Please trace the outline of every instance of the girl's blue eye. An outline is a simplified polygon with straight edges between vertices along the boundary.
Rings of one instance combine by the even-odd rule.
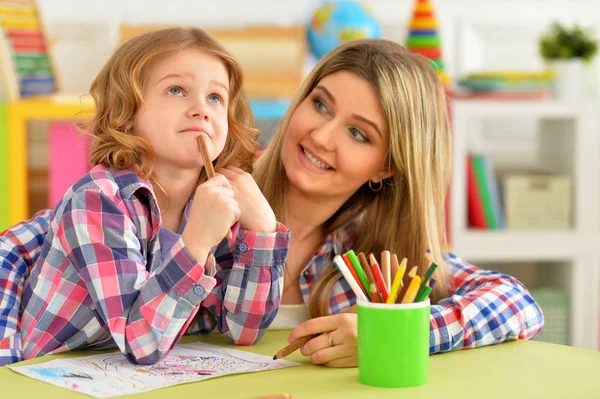
[[[355,128],[351,127],[352,128],[349,128],[350,135],[357,140],[361,142],[367,142],[369,141],[365,135],[359,130]]]
[[[214,102],[216,104],[221,104],[222,102],[221,97],[215,94],[213,94],[209,96],[209,101]]]
[[[169,87],[168,93],[175,96],[179,96],[183,95],[183,92],[181,88],[177,87],[171,87],[170,89]]]

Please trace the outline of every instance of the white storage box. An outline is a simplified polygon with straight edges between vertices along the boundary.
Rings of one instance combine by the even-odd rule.
[[[532,174],[518,175],[512,174],[505,176],[503,180],[506,228],[512,230],[535,229],[567,229],[571,227],[571,215],[572,211],[571,202],[571,183],[570,178],[565,176]]]

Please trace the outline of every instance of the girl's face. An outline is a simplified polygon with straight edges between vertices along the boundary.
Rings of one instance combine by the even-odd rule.
[[[197,143],[197,137],[203,135],[208,137],[208,152],[213,160],[220,154],[224,147],[228,131],[227,110],[229,99],[229,77],[227,69],[220,59],[197,48],[188,48],[160,60],[150,68],[143,94],[144,101],[132,120],[132,128],[136,134],[149,140],[157,156],[157,167],[163,167],[186,170],[196,168],[200,170],[203,164]]]
[[[350,71],[340,71],[324,77],[301,103],[291,117],[282,148],[282,161],[291,184],[301,191],[311,195],[326,197],[337,197],[345,201],[364,184],[371,180],[379,182],[390,174],[383,172],[384,161],[388,150],[388,126],[375,89],[365,80]]]

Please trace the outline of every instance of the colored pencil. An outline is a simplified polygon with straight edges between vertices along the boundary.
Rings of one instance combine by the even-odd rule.
[[[350,267],[347,266],[343,259],[339,254],[334,257],[334,262],[335,264],[341,272],[353,291],[356,296],[358,301],[368,302],[367,297],[361,288],[360,289],[359,282],[353,276],[350,271]]]
[[[358,286],[362,291],[364,295],[366,295],[366,291],[365,287],[363,287],[357,274],[353,266],[348,253],[342,255],[342,259],[351,275],[353,279],[357,284]]]
[[[303,346],[309,341],[314,338],[318,337],[322,333],[316,333],[318,334],[313,334],[298,338],[298,339],[284,348],[277,352],[277,354],[273,356],[273,361],[287,356]]]
[[[393,281],[386,304],[391,304],[395,303],[398,295],[403,285],[403,279],[406,268],[407,263],[407,259],[403,258],[402,262],[398,269]]]
[[[417,293],[417,298],[419,298],[427,286],[430,279],[438,266],[432,259],[430,265],[425,274],[422,282]],[[429,256],[426,258],[431,259]]]
[[[366,294],[369,298],[369,300],[372,300],[370,290],[369,283],[368,279],[359,262],[353,250],[349,250],[347,253],[353,267]]]
[[[387,286],[385,284],[379,265],[376,260],[372,252],[369,256],[370,266],[375,278],[376,282],[381,294],[383,302],[386,302],[389,294]]]
[[[417,292],[421,282],[421,277],[416,274],[419,267],[415,266],[410,270],[408,276],[412,278],[401,302],[404,304],[409,303],[413,303],[415,299]]]
[[[358,254],[358,259],[362,268],[366,275],[369,282],[369,287],[371,295],[371,301],[377,303],[382,303],[383,299],[381,298],[381,294],[379,290],[373,273],[369,265],[365,254],[362,252]]]
[[[386,250],[384,250],[381,254],[381,269],[382,273],[386,286],[389,290],[391,286],[391,266],[390,251]]]
[[[399,264],[397,255],[394,253],[392,253],[391,256],[391,281],[393,282],[395,278],[397,271],[399,267]]]
[[[215,177],[215,172],[204,139],[204,135],[199,135],[197,138],[198,147],[202,157],[206,174],[208,179]],[[226,235],[228,239],[232,239],[232,232],[230,228]]]

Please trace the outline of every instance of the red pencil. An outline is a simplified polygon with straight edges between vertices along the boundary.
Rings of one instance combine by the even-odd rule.
[[[375,258],[373,254],[369,254],[370,266],[376,281],[377,285],[382,296],[383,302],[384,303],[386,302],[389,294],[388,289],[385,284],[383,276],[378,263]]]

